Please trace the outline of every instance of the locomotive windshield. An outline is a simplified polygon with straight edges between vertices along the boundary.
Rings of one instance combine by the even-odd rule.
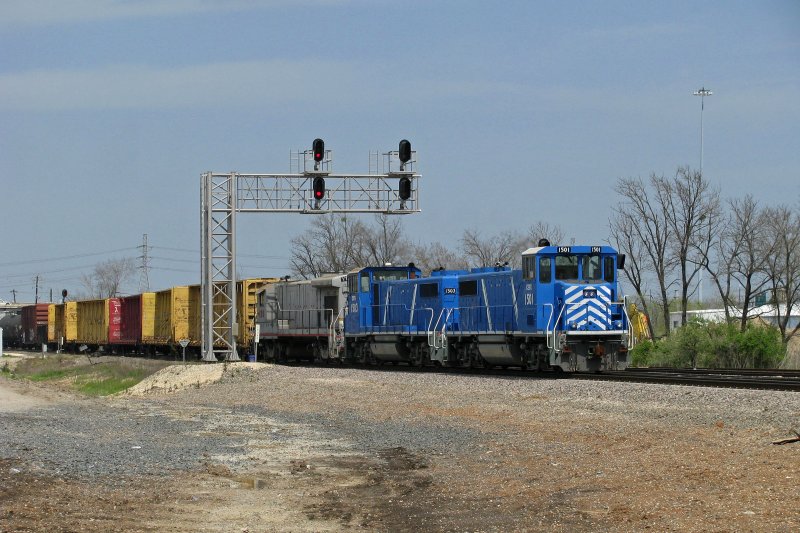
[[[596,256],[583,256],[582,265],[583,280],[590,281],[598,281],[602,280],[602,273],[600,257],[595,255]]]
[[[383,270],[379,271],[374,271],[373,276],[374,281],[379,281],[404,280],[409,278],[408,271],[404,270],[394,271],[388,270],[384,271]]]
[[[578,256],[570,254],[571,255],[559,255],[555,257],[555,274],[556,280],[571,280],[576,281],[579,279],[578,270]]]

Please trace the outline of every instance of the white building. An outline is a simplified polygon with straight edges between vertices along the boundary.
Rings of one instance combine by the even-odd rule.
[[[781,318],[786,317],[786,304],[781,304],[776,306],[772,303],[749,309],[748,316],[749,319],[759,318],[765,322],[777,327],[778,323],[779,313]],[[723,322],[725,319],[725,313],[724,309],[708,309],[704,310],[693,310],[687,311],[687,319],[698,318],[713,322]],[[791,310],[790,317],[787,326],[787,330],[790,331],[797,325],[800,320],[800,306],[794,306]],[[681,326],[681,311],[675,312],[670,312],[670,321],[673,329]],[[734,308],[730,308],[730,315],[738,320],[742,313],[740,309]]]

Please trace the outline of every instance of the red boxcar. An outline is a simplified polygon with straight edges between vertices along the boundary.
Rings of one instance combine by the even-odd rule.
[[[48,308],[49,304],[44,303],[25,306],[21,309],[22,345],[29,347],[37,347],[47,343]]]
[[[128,345],[139,345],[142,341],[142,295],[132,295],[134,296],[123,297],[118,299],[120,306],[120,320],[119,337],[115,342],[119,344]]]

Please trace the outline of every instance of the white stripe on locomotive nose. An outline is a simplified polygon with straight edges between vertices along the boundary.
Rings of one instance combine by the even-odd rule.
[[[569,321],[574,321],[579,319],[584,316],[587,312],[587,308],[582,308],[580,310],[569,314],[567,317],[568,322]]]

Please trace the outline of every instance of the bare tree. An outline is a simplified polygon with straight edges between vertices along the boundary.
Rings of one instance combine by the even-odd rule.
[[[519,235],[510,231],[505,231],[497,235],[483,239],[477,230],[465,230],[461,239],[461,248],[465,257],[473,264],[477,266],[493,266],[498,263],[508,263],[514,265],[519,262],[519,248],[521,240]]]
[[[369,259],[369,263],[375,265],[382,265],[388,263],[396,264],[410,261],[411,246],[404,234],[401,219],[385,214],[379,214],[375,219],[375,224],[368,227],[363,237],[363,249]]]
[[[469,266],[467,259],[458,251],[448,248],[440,242],[435,242],[428,245],[419,245],[414,248],[415,265],[422,270],[425,275],[429,274],[432,270],[440,268],[453,269],[467,269]]]
[[[640,273],[648,271],[654,276],[657,287],[659,304],[663,317],[666,335],[670,333],[669,312],[669,299],[668,292],[671,284],[667,281],[673,268],[673,261],[669,251],[670,242],[672,238],[672,230],[665,212],[669,203],[668,195],[669,191],[664,185],[666,180],[652,173],[649,182],[652,193],[640,178],[625,178],[618,181],[614,190],[624,198],[618,209],[619,216],[623,215],[630,218],[630,223],[616,223],[619,231],[626,231],[630,233],[618,242],[623,252],[639,257]],[[639,244],[637,248],[625,249],[627,242]],[[642,302],[643,298],[645,279],[642,277]]]
[[[94,298],[108,298],[120,295],[120,289],[125,282],[129,281],[136,271],[135,259],[131,258],[121,258],[119,259],[111,259],[102,263],[98,263],[90,274],[83,274],[81,277],[81,283],[88,292],[89,297]]]
[[[786,206],[779,206],[774,208],[768,208],[765,212],[765,219],[767,223],[767,237],[774,245],[766,266],[768,276],[771,282],[776,305],[778,325],[785,343],[800,330],[800,322],[790,327],[789,320],[793,310],[800,306],[800,214]],[[785,301],[785,309],[781,310],[780,301]]]
[[[764,212],[750,194],[741,199],[728,200],[729,214],[724,221],[713,248],[715,261],[706,258],[705,265],[721,297],[727,321],[733,321],[729,311],[733,308],[738,308],[741,314],[739,318],[741,332],[745,329],[754,297],[768,285],[770,280],[765,274],[766,265],[775,243],[768,238],[767,230],[768,226]],[[736,288],[741,296],[737,298],[734,294]]]
[[[610,230],[610,242],[617,250],[624,251],[626,255],[624,274],[637,294],[643,312],[648,317],[653,316],[652,301],[646,296],[647,284],[647,275],[650,263],[648,255],[635,230],[636,220],[631,214],[622,209],[618,209],[615,215],[609,222]],[[651,339],[655,339],[654,325],[652,320],[648,320],[647,323]]]
[[[686,167],[680,167],[672,181],[657,177],[654,183],[672,237],[668,242],[680,275],[679,284],[681,307],[681,324],[685,326],[687,319],[687,311],[690,289],[699,273],[703,270],[705,261],[719,222],[720,205],[718,191],[711,187],[699,171],[693,171]]]
[[[328,214],[317,218],[313,226],[300,235],[291,240],[291,262],[292,272],[305,278],[316,277],[326,272],[344,272],[367,263],[362,247],[368,231],[365,225],[358,219]]]
[[[563,244],[564,238],[563,230],[557,225],[552,225],[545,221],[536,221],[528,230],[527,238],[530,245],[525,247],[520,251],[523,251],[529,247],[537,245],[540,239],[547,239],[553,245]]]
[[[306,278],[316,277],[325,272],[346,272],[355,268],[372,265],[382,265],[386,263],[399,263],[407,260],[411,247],[404,235],[401,221],[387,215],[378,215],[373,226],[366,224],[359,219],[342,215],[330,214],[318,217],[313,226],[300,235],[292,239],[291,262],[293,273]]]

